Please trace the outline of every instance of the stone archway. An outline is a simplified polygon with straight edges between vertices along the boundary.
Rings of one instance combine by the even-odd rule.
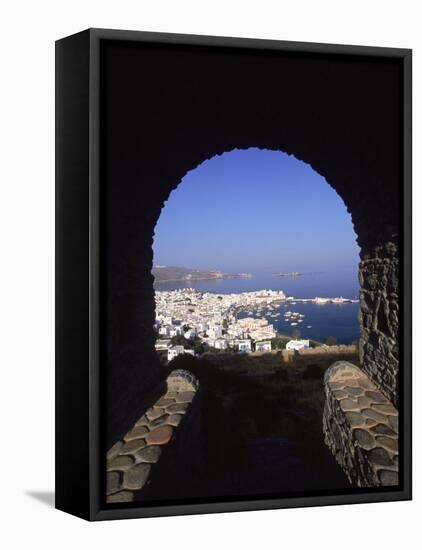
[[[272,52],[264,57],[257,50],[247,56],[239,51],[211,47],[199,49],[193,47],[156,45],[109,42],[103,45],[102,53],[105,66],[111,70],[103,72],[102,118],[105,130],[102,146],[106,217],[107,242],[103,259],[107,278],[107,427],[111,443],[128,429],[145,405],[144,400],[161,379],[154,351],[154,311],[152,267],[152,246],[154,229],[164,203],[186,173],[207,159],[235,148],[259,147],[287,152],[308,163],[325,178],[343,199],[351,215],[361,251],[360,277],[361,293],[361,359],[364,370],[385,396],[397,405],[399,361],[398,348],[399,314],[398,193],[401,165],[399,154],[400,118],[398,111],[400,63],[373,57],[356,64],[353,58],[332,55],[313,58],[297,54]],[[142,84],[146,76],[150,82],[147,90]],[[123,86],[129,76],[131,85]]]

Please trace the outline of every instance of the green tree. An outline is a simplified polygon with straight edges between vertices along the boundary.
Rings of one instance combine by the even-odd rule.
[[[187,349],[194,349],[193,342],[187,339],[182,335],[176,335],[171,338],[171,342],[175,345],[180,345]]]
[[[277,336],[271,339],[271,346],[273,350],[275,349],[282,350],[280,349],[285,349],[287,343],[290,339],[289,337],[281,336]]]

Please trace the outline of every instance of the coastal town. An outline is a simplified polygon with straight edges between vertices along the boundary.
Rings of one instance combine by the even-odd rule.
[[[206,349],[221,352],[251,353],[256,352],[272,352],[273,342],[278,335],[273,323],[282,315],[279,310],[282,303],[287,309],[283,314],[284,321],[291,326],[300,326],[305,322],[304,315],[293,310],[297,302],[313,302],[317,304],[355,302],[341,297],[327,298],[300,299],[285,295],[283,291],[264,290],[231,294],[220,294],[208,292],[201,292],[192,288],[155,292],[156,312],[155,329],[157,333],[155,348],[170,361],[181,354],[195,355]],[[310,347],[309,339],[291,338],[285,345],[286,349],[300,350]]]

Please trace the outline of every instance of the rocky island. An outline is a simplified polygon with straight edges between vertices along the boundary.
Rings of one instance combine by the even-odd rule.
[[[294,271],[296,272],[283,272],[273,273],[273,276],[280,277],[296,277],[302,275],[302,273],[298,272]]]

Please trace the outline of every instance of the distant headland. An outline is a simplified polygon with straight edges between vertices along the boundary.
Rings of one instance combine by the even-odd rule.
[[[182,267],[175,266],[155,265],[152,270],[156,285],[157,284],[162,283],[188,281],[199,281],[221,279],[229,279],[252,278],[252,274],[246,273],[225,273],[217,270],[205,271],[198,270]]]

